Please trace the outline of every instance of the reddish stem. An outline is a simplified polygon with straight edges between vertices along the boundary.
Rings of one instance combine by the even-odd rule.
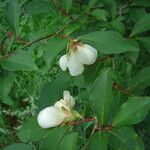
[[[113,87],[117,90],[120,91],[125,94],[130,96],[134,96],[132,95],[134,94],[130,93],[130,91],[129,91],[123,87],[117,84],[118,83],[113,83]]]
[[[95,130],[97,131],[107,131],[112,129],[114,127],[112,126],[108,126],[104,127],[100,127]]]
[[[75,17],[74,19],[62,6],[59,2],[60,1],[54,0],[51,1],[54,3],[58,10],[60,10],[63,15],[70,18],[71,20],[75,21]]]
[[[11,32],[7,32],[7,36],[10,37],[15,36],[16,39],[21,43],[25,45],[26,44],[28,43],[22,38],[18,35],[15,35]]]
[[[47,35],[43,37],[41,37],[37,39],[29,41],[25,46],[26,47],[31,45],[35,43],[46,39],[51,38],[55,36],[58,36],[64,39],[65,38],[69,38],[67,36],[63,35],[63,36],[59,34],[61,32],[67,28],[67,26],[65,26],[63,27],[59,30],[56,32],[49,35]]]
[[[89,118],[79,121],[71,123],[72,126],[74,126],[78,125],[82,123],[89,122],[95,120],[95,118]]]
[[[71,123],[72,126],[76,126],[82,123],[89,122],[95,120],[95,116],[94,118],[88,118],[80,121],[74,122]],[[96,131],[107,131],[112,129],[114,127],[110,125],[110,126],[103,127],[99,127],[94,130]]]
[[[115,55],[112,54],[108,54],[110,55],[107,55],[101,58],[97,58],[96,62],[97,61],[98,62],[104,61],[108,59],[113,57]]]
[[[76,41],[74,42],[72,39],[72,44],[70,46],[71,49],[75,49],[76,51],[77,47],[77,46],[82,45],[80,42]]]
[[[16,37],[20,43],[24,44],[25,45],[28,43],[22,38],[17,35],[16,36]]]

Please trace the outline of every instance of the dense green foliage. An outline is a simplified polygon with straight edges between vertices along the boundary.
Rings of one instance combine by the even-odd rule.
[[[150,150],[150,0],[1,0],[0,3],[0,97],[0,149],[9,150],[77,150],[81,149],[98,150]],[[76,101],[75,109],[85,118],[81,121],[73,122],[74,126],[66,124],[66,125],[48,129],[44,129],[39,126],[36,119],[38,112],[44,108],[52,105],[61,98],[64,90],[68,90],[75,97]],[[64,72],[60,69],[58,62],[59,58],[66,53],[67,48],[74,38],[82,42],[90,45],[98,51],[98,57],[96,62],[91,65],[85,66],[83,74],[78,76],[72,77],[68,71]]]

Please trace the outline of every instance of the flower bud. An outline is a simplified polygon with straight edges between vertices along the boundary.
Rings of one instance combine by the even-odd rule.
[[[46,107],[46,108],[42,110],[39,114],[37,118],[38,124],[43,128],[48,128],[57,126],[62,123],[65,119],[65,114],[58,109],[60,108],[54,107]]]

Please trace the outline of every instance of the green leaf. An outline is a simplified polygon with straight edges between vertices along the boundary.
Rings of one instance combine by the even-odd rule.
[[[131,89],[132,87],[132,89],[135,88],[144,88],[150,86],[150,67],[146,67],[146,68],[141,69],[133,78],[129,83],[128,87]]]
[[[150,134],[150,120],[149,122],[150,115],[150,111],[144,120],[143,123],[144,124],[142,124],[145,131],[149,136]],[[148,139],[147,138],[147,140],[148,140]],[[150,143],[149,142],[149,144],[150,144]]]
[[[65,49],[63,48],[65,48],[67,44],[67,40],[65,40],[58,38],[53,38],[49,40],[47,44],[46,46],[45,44],[44,51],[44,57],[47,63],[48,62],[52,62],[55,57],[63,50]]]
[[[59,150],[60,148],[60,144],[63,138],[66,134],[68,131],[69,127],[59,127],[57,128],[56,128],[53,130],[48,134],[46,136],[43,140],[40,145],[40,149],[43,150],[49,150],[51,148],[53,150]]]
[[[122,103],[122,101],[124,101],[122,97],[121,92],[119,92],[116,90],[114,90],[113,93],[113,98],[110,108],[108,122],[107,124],[112,124],[113,121],[115,116],[118,109]]]
[[[81,88],[86,88],[86,85],[85,84],[83,75],[78,75],[80,76],[75,76],[73,79],[73,85]]]
[[[99,73],[101,69],[101,64],[99,62],[95,62],[95,63],[86,68],[85,72],[84,73],[84,80],[87,87],[89,87],[93,82],[99,75]]]
[[[21,141],[25,143],[30,142],[35,142],[40,141],[43,137],[48,131],[49,130],[46,130],[40,127],[37,122],[37,118],[32,117],[32,118],[29,119],[24,122],[20,130],[19,131],[18,136],[20,140]]]
[[[150,30],[150,13],[148,14],[147,14],[140,19],[135,25],[132,31],[132,32],[131,36],[144,32]]]
[[[63,94],[63,91],[67,90],[70,85],[72,81],[72,79],[70,75],[67,74],[69,73],[63,73],[65,72],[61,73],[62,74],[58,75],[56,79],[49,83],[42,89],[39,100],[39,105],[38,103],[39,109],[42,109],[43,108],[51,105],[55,103],[53,102],[60,100],[58,99],[62,98]]]
[[[78,137],[78,133],[72,133],[67,135],[66,135],[62,141],[60,146],[60,150],[77,150],[77,143]]]
[[[21,7],[18,1],[19,0],[9,0],[6,5],[6,8],[5,13],[6,19],[8,22],[8,23],[12,29],[16,32],[18,32],[19,26],[19,20],[21,13]]]
[[[119,21],[121,20],[115,19],[117,20],[113,20],[110,25],[112,29],[118,32],[123,35],[125,32],[125,27],[123,23],[121,22]]]
[[[96,9],[97,10],[93,10],[91,13],[91,15],[95,17],[99,20],[107,21],[106,15],[107,15],[106,11],[103,9]]]
[[[79,37],[80,40],[83,40],[83,42],[87,43],[94,47],[95,48],[100,52],[104,54],[117,54],[129,51],[139,51],[139,49],[135,47],[127,40],[122,37],[119,33],[112,31],[95,31],[97,32],[92,32],[90,33]]]
[[[143,48],[144,46],[144,50],[145,48],[150,54],[150,37],[139,37],[141,38],[136,38],[136,40],[140,43]]]
[[[7,70],[13,71],[24,70],[29,71],[36,70],[38,69],[34,62],[33,61],[31,56],[29,52],[21,50],[18,50],[16,51],[2,63],[2,67]]]
[[[147,14],[145,9],[143,8],[135,7],[131,7],[129,13],[130,17],[135,23],[143,17],[143,16]]]
[[[26,144],[18,143],[17,144],[13,144],[8,146],[3,149],[4,150],[33,150],[31,146]]]
[[[107,132],[95,132],[90,138],[89,140],[88,147],[87,149],[90,150],[107,150],[108,148],[108,136]]]
[[[150,98],[148,97],[132,97],[130,98],[121,106],[116,114],[116,115],[113,122],[113,126],[126,126],[138,123],[142,121],[145,117],[147,114],[150,108]]]
[[[110,135],[110,144],[113,150],[144,150],[144,144],[142,140],[137,134],[134,130],[128,127],[124,127],[122,128],[114,128],[113,130],[109,131]]]
[[[113,20],[115,19],[116,15],[116,4],[115,0],[102,0],[104,5],[104,6],[108,12],[111,16]]]
[[[101,123],[102,124],[106,123],[107,121],[108,113],[109,115],[110,106],[113,96],[112,89],[112,85],[111,70],[110,68],[106,68],[103,71],[94,82],[89,91],[90,98],[90,102],[92,110],[97,117]]]
[[[2,97],[2,102],[6,104],[6,105],[13,106],[14,106],[15,102],[14,104],[14,99],[12,97],[8,96],[4,97]]]
[[[50,12],[52,8],[50,7],[52,7],[52,3],[50,1],[42,0],[31,0],[33,1],[29,1],[23,5],[23,7],[26,13],[29,13],[31,15],[37,15],[43,13]]]
[[[125,53],[125,57],[127,57],[130,61],[131,62],[135,64],[136,64],[140,51],[130,51]],[[138,42],[137,41],[133,39],[129,39],[128,42],[130,42],[130,44],[139,49],[140,48]]]
[[[75,22],[68,24],[66,29],[64,31],[65,35],[69,35],[78,29],[79,29],[81,25],[78,23],[73,23]]]
[[[98,0],[89,0],[88,3],[88,8],[89,10],[95,5]]]
[[[69,12],[70,8],[71,9],[73,2],[73,0],[66,0],[64,1],[62,0],[62,4],[67,12]]]
[[[5,70],[1,70],[0,73],[0,97],[6,97],[9,93],[13,85],[15,78],[15,76],[13,72],[10,72]]]
[[[137,6],[146,7],[150,7],[150,1],[148,0],[133,0],[131,6]]]

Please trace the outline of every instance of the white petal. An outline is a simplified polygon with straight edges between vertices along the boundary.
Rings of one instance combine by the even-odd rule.
[[[75,52],[72,52],[69,57],[68,63],[68,67],[69,71],[72,76],[77,76],[81,74],[82,74],[82,73],[84,69],[84,68],[83,64],[80,63],[76,57],[74,53]]]
[[[89,45],[85,44],[84,45],[78,46],[77,47],[76,57],[77,57],[80,63],[89,65],[94,63],[96,61],[97,55],[97,50]]]
[[[60,109],[62,112],[64,109],[65,107],[65,109],[70,111],[70,108],[67,104],[65,100],[62,99],[58,101],[54,104],[54,107],[56,107]]]
[[[65,100],[69,100],[71,98],[69,97],[73,97],[69,94],[71,93],[68,91],[64,91],[63,94],[63,99]]]
[[[66,101],[62,99],[58,101],[54,104],[54,107],[58,108],[65,116],[66,118],[71,116],[72,115],[71,110],[70,104],[69,106]]]
[[[65,118],[65,116],[58,108],[52,107],[46,107],[46,108],[42,110],[39,114],[37,118],[38,124],[43,128],[48,128],[57,126],[63,122]]]
[[[66,101],[67,105],[71,108],[73,108],[74,104],[75,106],[75,101],[73,97],[71,96],[69,91],[64,91],[63,94],[64,101]]]
[[[67,58],[68,60],[67,55],[63,55],[59,60],[59,64],[60,68],[64,71],[66,71],[68,62]]]

